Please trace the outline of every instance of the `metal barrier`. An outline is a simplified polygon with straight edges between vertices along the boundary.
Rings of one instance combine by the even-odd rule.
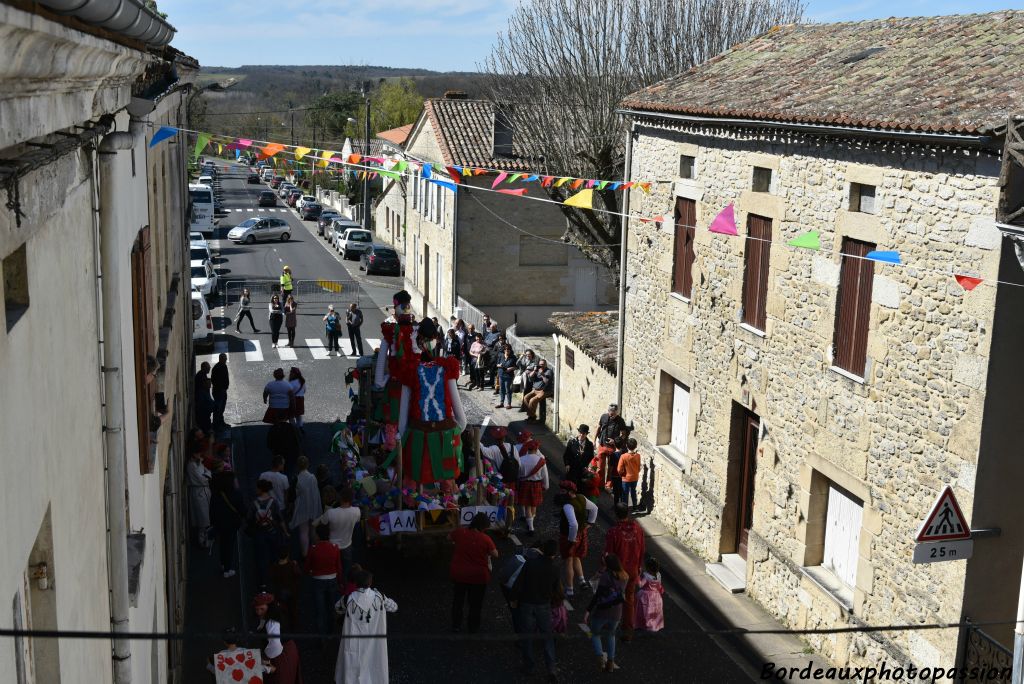
[[[461,313],[460,318],[466,323],[467,327],[472,323],[478,332],[483,332],[483,327],[484,313],[469,302],[460,296],[457,299],[457,306]],[[493,317],[490,322],[498,323]]]
[[[355,280],[316,279],[314,280],[293,280],[292,296],[298,304],[335,304],[336,308],[343,308],[354,301],[358,306],[360,288]],[[280,285],[278,280],[242,280],[226,282],[224,288],[225,306],[237,304],[244,290],[249,289],[251,306],[255,307],[268,305],[273,294],[280,294]]]
[[[995,670],[1003,672],[1012,671],[1013,659],[1013,652],[975,625],[968,624],[964,627],[962,659],[960,666],[960,672],[968,672],[973,668],[978,668],[978,672],[988,672]],[[957,681],[964,682],[962,678]]]

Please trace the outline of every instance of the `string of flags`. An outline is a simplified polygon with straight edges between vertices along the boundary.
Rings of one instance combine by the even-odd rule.
[[[418,173],[428,182],[455,192],[466,178],[493,173],[495,177],[488,189],[498,193],[561,204],[572,207],[633,218],[640,222],[662,224],[667,220],[664,215],[647,217],[593,208],[593,191],[622,191],[637,188],[646,194],[650,193],[652,183],[645,181],[614,181],[547,175],[529,172],[511,172],[457,165],[448,166],[438,165],[445,171],[443,176],[435,177],[435,164],[391,157],[370,156],[353,153],[342,156],[338,151],[318,150],[303,146],[223,136],[169,126],[161,126],[154,133],[149,143],[150,148],[180,133],[196,134],[196,143],[192,155],[194,160],[211,144],[217,144],[218,153],[234,151],[237,159],[244,150],[255,151],[257,159],[266,160],[276,166],[280,163],[287,165],[305,163],[327,169],[332,165],[345,167],[360,179],[382,177],[395,180]],[[710,233],[753,239],[739,234],[735,218],[734,206],[730,203],[715,216],[708,228]],[[546,198],[529,196],[527,187],[509,188],[499,185],[517,183],[539,183],[542,188],[566,188],[576,192],[561,202]],[[841,253],[844,257],[858,258],[896,266],[905,265],[899,252],[890,250],[874,250],[863,256]],[[821,251],[820,232],[811,229],[784,243],[789,247],[814,251]],[[970,292],[987,280],[977,276],[927,269],[919,269],[947,276],[951,275],[963,290]],[[279,157],[280,153],[292,154],[295,161]],[[997,280],[989,280],[993,284],[1018,285]],[[215,137],[231,139],[227,143],[215,141]]]

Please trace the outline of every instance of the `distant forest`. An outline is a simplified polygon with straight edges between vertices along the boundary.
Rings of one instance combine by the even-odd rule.
[[[381,92],[395,91],[400,83],[412,98],[440,97],[447,90],[463,90],[471,97],[483,97],[481,75],[473,72],[437,72],[424,69],[347,65],[248,65],[234,68],[212,66],[202,67],[198,80],[200,87],[235,80],[224,92],[206,90],[190,105],[192,126],[212,132],[266,139],[290,139],[293,129],[297,140],[306,141],[322,138],[323,133],[317,129],[317,116],[311,116],[307,109],[321,103],[342,98],[356,104],[364,82],[370,82],[372,102],[380,101]],[[372,113],[371,124],[378,130],[410,123],[407,105],[399,116],[392,111]],[[362,136],[362,113],[354,109],[350,114],[359,120],[358,128],[342,131],[333,130],[328,133]]]

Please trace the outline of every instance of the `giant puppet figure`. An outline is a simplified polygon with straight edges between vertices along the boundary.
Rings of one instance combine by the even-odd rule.
[[[400,369],[403,364],[415,365],[418,361],[418,357],[414,351],[414,318],[411,311],[411,295],[402,289],[393,296],[394,314],[381,324],[382,339],[376,359],[374,374],[374,384],[376,389],[385,391],[383,399],[377,406],[373,418],[383,425],[385,451],[390,452],[395,448],[399,420],[401,397]]]

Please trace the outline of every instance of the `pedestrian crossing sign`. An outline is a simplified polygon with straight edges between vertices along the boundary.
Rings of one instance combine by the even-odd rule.
[[[915,540],[919,543],[968,539],[972,536],[970,528],[961,510],[950,486],[947,485],[939,496],[919,530]]]

